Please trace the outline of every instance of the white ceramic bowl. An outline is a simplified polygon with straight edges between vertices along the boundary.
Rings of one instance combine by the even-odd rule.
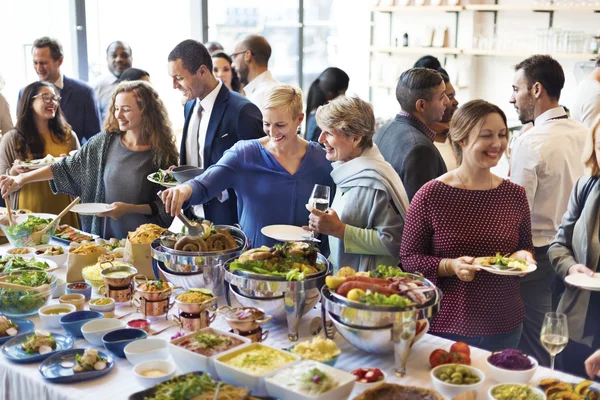
[[[90,343],[97,346],[103,346],[102,337],[107,333],[115,330],[120,329],[125,327],[125,322],[115,318],[101,318],[93,320],[86,323],[81,327],[81,331],[85,339]]]
[[[64,295],[66,290],[66,284],[67,284],[65,280],[61,278],[57,279],[57,284],[55,290],[54,290],[52,298],[58,298]]]
[[[148,338],[134,341],[125,346],[124,351],[126,358],[131,364],[136,365],[148,360],[165,360],[169,358],[168,342],[162,339],[154,338]]]
[[[538,367],[538,361],[529,355],[528,357],[533,365],[532,369],[524,370],[510,370],[502,368],[495,366],[489,362],[489,356],[486,360],[487,368],[487,376],[499,383],[508,383],[506,382],[514,383],[527,384],[531,379],[535,373]]]
[[[221,380],[232,385],[244,387],[251,391],[254,396],[266,396],[267,392],[265,384],[265,377],[282,369],[289,366],[298,361],[300,357],[294,354],[259,343],[253,343],[241,348],[235,348],[221,354],[214,358],[215,368]],[[266,372],[262,375],[253,375],[239,368],[226,364],[225,361],[238,354],[252,349],[264,347],[269,348],[281,353],[293,360],[289,363],[282,366],[276,369]]]
[[[50,305],[44,306],[38,310],[38,314],[43,326],[47,329],[60,329],[61,325],[59,321],[62,316],[69,313],[76,311],[76,307],[71,304],[54,304]],[[54,315],[50,315],[46,314],[46,312],[57,309],[67,309],[70,311],[63,313]]]
[[[99,298],[91,299],[89,303],[89,309],[92,311],[96,311],[105,312],[114,311],[115,307],[115,300],[111,298],[107,297],[101,297],[103,298]],[[103,305],[94,304],[101,299],[107,301],[108,299],[109,304]]]
[[[66,262],[68,257],[68,250],[63,248],[63,254],[57,255],[38,255],[34,253],[36,258],[40,258],[52,261],[59,267],[63,266]],[[59,245],[40,245],[35,247],[35,251],[44,250],[48,248],[55,247],[63,247]]]
[[[502,385],[513,384],[521,386],[529,386],[517,383],[501,383],[503,384],[498,384],[491,387],[489,389],[487,392],[488,398],[490,400],[496,400],[494,396],[492,395],[492,391],[497,387]],[[537,394],[541,400],[546,400],[546,397],[547,398],[545,394],[541,389],[530,386],[529,387],[533,393]]]
[[[204,371],[209,372],[214,379],[218,379],[218,374],[214,366],[214,358],[220,354],[210,357],[197,353],[176,345],[196,335],[196,331],[173,340],[169,344],[170,353],[173,359],[182,373],[186,373],[198,371]],[[246,345],[252,341],[247,338],[228,332],[215,329],[209,327],[200,330],[199,333],[213,333],[236,338],[242,342],[242,344],[235,348]]]
[[[29,259],[35,256],[35,248],[31,247],[12,247],[6,251],[6,256],[19,257],[26,259]]]
[[[277,398],[289,400],[336,400],[349,398],[356,381],[356,377],[348,372],[337,369],[325,364],[309,360],[303,360],[289,367],[286,367],[273,374],[269,374],[265,379],[266,388],[269,395]],[[332,377],[339,384],[334,388],[317,396],[310,396],[294,390],[290,387],[290,383],[299,380],[299,372],[307,370],[311,368],[317,368]]]
[[[144,388],[149,388],[157,384],[165,381],[171,378],[174,374],[176,370],[176,365],[170,361],[162,360],[148,360],[150,361],[145,361],[138,364],[133,368],[133,373],[136,378]],[[165,375],[160,377],[145,377],[142,372],[150,370],[159,370],[165,373]]]
[[[443,364],[432,369],[430,373],[432,382],[434,389],[447,398],[453,398],[464,392],[471,390],[477,391],[482,385],[485,379],[485,375],[482,371],[470,366],[459,364]],[[438,378],[439,375],[442,369],[449,367],[449,366],[454,367],[458,366],[463,367],[479,377],[479,382],[471,384],[454,384],[445,382]]]
[[[362,391],[372,388],[382,383],[386,382],[387,378],[387,373],[381,369],[380,369],[383,374],[383,379],[375,382],[367,383],[358,382],[356,376],[352,374],[354,377],[356,381],[355,386],[356,389]],[[369,368],[377,368],[375,367],[366,367]]]

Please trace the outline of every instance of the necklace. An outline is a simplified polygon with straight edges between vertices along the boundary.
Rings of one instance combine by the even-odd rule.
[[[464,183],[458,172],[458,170],[456,170],[456,175],[460,181],[465,190],[469,190],[465,184]],[[493,185],[493,176],[490,172],[490,185],[488,190],[491,190]]]

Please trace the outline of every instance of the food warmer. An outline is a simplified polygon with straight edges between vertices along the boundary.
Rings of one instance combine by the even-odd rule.
[[[404,376],[406,372],[406,365],[412,345],[425,333],[423,329],[439,310],[442,292],[428,280],[413,274],[408,274],[410,278],[421,281],[432,290],[425,292],[426,300],[424,304],[400,308],[395,306],[373,306],[350,300],[333,292],[325,285],[322,289],[322,317],[323,329],[328,338],[332,338],[332,333],[327,330],[327,320],[331,320],[337,331],[352,345],[366,352],[383,354],[393,352],[395,356],[395,371],[398,376]]]
[[[287,319],[288,329],[288,338],[292,341],[298,340],[298,329],[301,317],[310,311],[317,303],[320,297],[319,291],[325,282],[325,276],[329,273],[330,265],[327,259],[318,252],[316,262],[325,265],[324,270],[312,275],[308,275],[303,281],[287,281],[282,277],[264,275],[241,270],[230,271],[230,265],[236,258],[232,258],[224,265],[225,295],[227,304],[231,306],[231,292],[242,306],[259,308],[276,320]]]
[[[207,252],[193,252],[174,250],[175,238],[163,237],[156,240],[151,244],[152,256],[156,261],[158,268],[168,281],[187,290],[191,288],[205,288],[211,290],[215,295],[219,295],[223,278],[223,271],[221,267],[228,259],[239,257],[249,246],[249,240],[242,230],[235,226],[221,225],[216,225],[215,229],[228,229],[238,245],[235,249],[223,251]]]

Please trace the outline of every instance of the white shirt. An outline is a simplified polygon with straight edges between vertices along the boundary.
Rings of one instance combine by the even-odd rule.
[[[458,166],[456,156],[452,148],[449,137],[445,142],[441,143],[434,140],[434,144],[440,153],[446,165],[448,171],[455,170]]]
[[[98,78],[92,86],[94,89],[99,106],[101,115],[101,126],[107,115],[109,111],[109,107],[111,98],[114,90],[118,84],[118,77],[109,72],[107,72]]]
[[[592,125],[600,115],[600,82],[594,79],[584,79],[579,84],[576,90],[574,105],[571,109],[571,114],[573,118],[582,123],[587,127],[591,129]]]
[[[244,90],[247,98],[258,107],[262,112],[262,106],[266,97],[266,95],[270,92],[272,88],[281,83],[272,76],[271,72],[267,70],[255,78],[244,87]]]
[[[535,247],[542,247],[551,243],[556,234],[564,213],[566,212],[571,191],[577,179],[584,174],[584,165],[581,159],[585,140],[588,131],[586,127],[572,118],[564,119],[552,119],[566,115],[565,111],[561,106],[547,111],[536,118],[534,127],[529,130],[515,140],[512,151],[511,160],[511,181],[520,185],[525,188],[531,212],[531,219],[533,243]]]

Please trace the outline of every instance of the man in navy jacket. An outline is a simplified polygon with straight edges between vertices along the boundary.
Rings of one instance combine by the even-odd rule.
[[[205,169],[218,162],[224,152],[230,148],[239,140],[257,139],[265,135],[262,126],[262,114],[255,105],[243,96],[230,90],[219,80],[215,78],[212,72],[212,58],[202,43],[190,39],[179,43],[168,56],[168,71],[173,80],[173,87],[181,91],[187,101],[184,108],[185,120],[180,152],[180,164],[198,166]],[[237,200],[234,191],[230,189],[203,205],[204,217],[217,224],[237,224]]]
[[[101,124],[97,105],[92,88],[83,82],[64,76],[60,70],[63,60],[62,47],[59,42],[48,37],[43,37],[34,41],[32,52],[34,69],[38,75],[40,81],[44,81],[54,84],[57,90],[57,94],[61,97],[60,105],[67,121],[71,126],[81,143],[85,143],[89,138],[99,132]],[[19,94],[19,102],[22,94],[22,88]]]

